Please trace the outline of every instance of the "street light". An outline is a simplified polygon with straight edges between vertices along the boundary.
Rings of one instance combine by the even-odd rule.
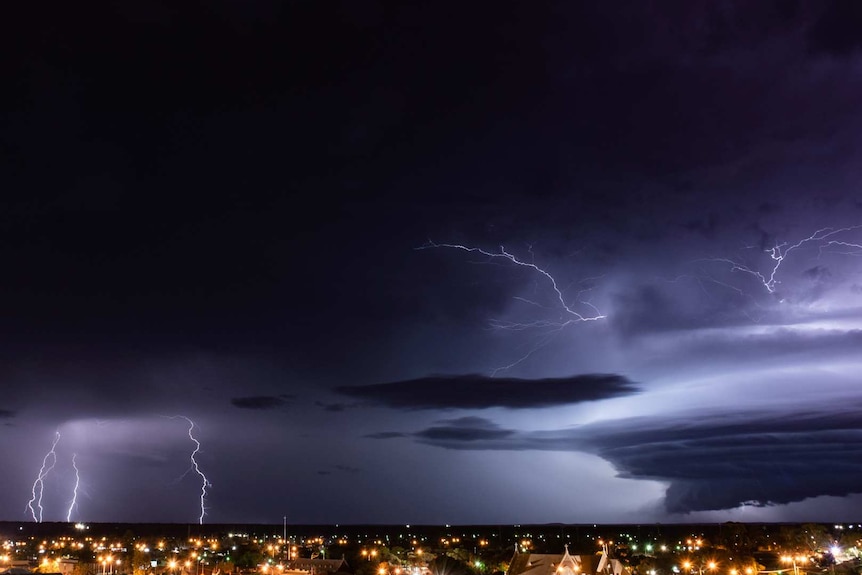
[[[781,561],[786,564],[788,563],[792,564],[794,575],[799,575],[799,568],[797,562],[807,562],[808,558],[802,555],[797,555],[793,556],[789,555],[785,555],[781,557]]]
[[[102,575],[106,575],[109,573],[113,573],[113,559],[111,555],[107,555],[100,558],[100,562],[102,565]],[[110,564],[110,571],[107,569]]]

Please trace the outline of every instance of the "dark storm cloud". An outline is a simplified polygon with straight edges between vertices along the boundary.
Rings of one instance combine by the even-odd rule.
[[[500,439],[508,437],[514,434],[513,430],[505,429],[483,418],[475,417],[466,417],[440,421],[442,425],[434,426],[414,434],[419,440],[431,443],[438,441],[461,441],[465,442]]]
[[[88,34],[73,24],[78,13],[29,11],[23,21],[41,29],[49,17],[60,40],[43,45],[18,24],[9,36],[28,48],[5,50],[6,54],[35,54],[41,73],[23,73],[12,83],[29,89],[11,109],[10,148],[31,142],[9,188],[66,189],[50,179],[61,173],[86,191],[92,178],[107,180],[98,199],[82,200],[80,193],[34,205],[31,218],[14,218],[9,239],[29,237],[32,218],[51,249],[21,244],[16,260],[31,267],[14,280],[16,318],[8,332],[42,333],[75,324],[82,338],[121,340],[123,336],[166,340],[166,333],[190,333],[211,345],[290,337],[274,307],[313,325],[331,325],[346,309],[328,305],[384,246],[398,246],[385,259],[396,256],[419,235],[440,229],[496,240],[511,229],[528,238],[557,218],[560,229],[573,229],[572,209],[553,209],[532,194],[570,195],[573,188],[588,190],[569,199],[582,215],[580,226],[633,229],[639,238],[660,236],[664,221],[653,216],[700,186],[686,172],[746,153],[781,127],[781,138],[797,138],[824,123],[816,104],[843,91],[806,85],[805,71],[789,76],[759,48],[777,36],[798,39],[795,26],[823,21],[830,38],[829,11],[782,10],[771,4],[696,5],[663,9],[632,2],[624,19],[615,5],[553,5],[529,11],[514,3],[509,11],[463,10],[456,25],[441,7],[405,8],[378,20],[349,9],[332,13],[294,6],[278,10],[271,23],[242,17],[201,21],[189,31],[183,23],[199,21],[183,9],[158,17],[159,43],[139,29],[140,10],[109,12],[80,23],[102,22]],[[349,312],[396,324],[406,317],[482,319],[509,299],[504,289],[444,290],[439,283],[463,278],[424,256],[400,259],[397,273],[364,274],[367,289],[354,291]],[[633,193],[628,181],[612,194],[571,180],[596,166],[667,175],[672,184],[686,179],[685,190]],[[749,72],[728,64],[755,54],[768,72],[798,81],[806,89],[792,90],[779,83],[747,81]],[[326,362],[332,333],[312,331],[293,344],[304,348],[296,356]],[[135,306],[104,307],[109,298],[90,299],[89,278],[101,277],[109,291],[133,290]],[[344,266],[329,266],[313,246],[339,246],[354,238],[358,257]],[[211,190],[206,208],[176,192],[192,174]],[[273,262],[286,251],[310,274],[308,282],[292,282]],[[48,271],[71,266],[62,295],[29,289],[28,283],[49,285]],[[684,216],[693,232],[710,238],[727,217]],[[74,206],[103,198],[115,217],[81,217]],[[260,189],[289,188],[290,200],[234,193],[256,188],[249,178],[260,178]],[[185,50],[191,31],[200,54],[219,59],[219,67],[204,66]],[[283,225],[297,198],[315,199],[313,208]],[[788,115],[778,96],[798,93],[797,107],[812,113]],[[155,190],[173,206],[170,214],[146,200]],[[44,155],[69,170],[42,170]],[[151,241],[150,221],[163,227],[157,246]],[[309,32],[319,22],[337,42]],[[91,148],[92,141],[105,142],[111,157]],[[283,152],[292,158],[292,170],[280,169]],[[174,289],[163,290],[162,277],[171,277]],[[93,50],[100,38],[113,50]],[[735,59],[737,45],[753,50]],[[144,104],[117,106],[126,97]],[[123,110],[143,108],[150,114],[129,114]],[[290,298],[278,286],[291,283]],[[391,333],[388,325],[365,327]],[[463,99],[466,86],[476,98]],[[449,30],[443,41],[437,25]],[[841,110],[827,101],[823,110]]]
[[[573,443],[568,431],[563,433],[562,443],[558,443],[559,438],[553,442],[546,437],[541,444],[535,444],[529,433],[505,428],[486,418],[472,416],[440,421],[437,425],[406,435],[415,438],[418,442],[448,449],[467,450],[512,450],[516,451],[527,450],[573,450]]]
[[[605,434],[598,428],[587,442],[602,457],[613,463],[623,476],[671,481],[665,499],[666,508],[672,512],[721,509],[735,507],[747,501],[786,503],[824,495],[842,496],[861,490],[853,479],[862,471],[862,417],[855,412],[835,413],[797,412],[768,417],[748,413],[746,418],[729,416],[666,424],[641,426],[631,421],[631,428],[619,426]]]
[[[410,434],[402,432],[385,431],[383,432],[378,432],[364,435],[363,437],[367,438],[376,439],[391,439],[395,438],[408,437]]]
[[[290,399],[294,399],[296,396],[284,395],[278,396],[253,396],[233,398],[229,402],[236,407],[244,409],[263,410],[275,409],[286,404]]]
[[[755,413],[705,414],[701,417],[636,418],[551,431],[527,432],[501,428],[497,423],[481,418],[467,418],[448,421],[413,434],[419,442],[449,449],[484,450],[517,450],[585,451],[594,453],[613,464],[621,477],[669,481],[665,502],[667,510],[675,513],[733,508],[747,502],[788,503],[822,495],[842,496],[861,491],[856,479],[862,471],[862,415],[849,409],[840,412],[818,411],[800,411],[778,415],[766,415]]]
[[[432,376],[411,380],[363,386],[342,386],[335,389],[340,393],[390,407],[413,409],[480,409],[498,407],[517,409],[565,405],[611,398],[638,393],[638,388],[624,376],[613,374],[587,374],[561,378],[550,378],[533,380],[513,378],[494,378],[482,375],[473,374],[458,376]]]

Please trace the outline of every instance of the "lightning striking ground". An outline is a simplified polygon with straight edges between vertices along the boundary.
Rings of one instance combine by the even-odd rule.
[[[205,499],[207,494],[207,489],[211,484],[206,476],[202,471],[196,459],[196,455],[199,453],[201,446],[200,442],[193,436],[193,431],[195,427],[195,423],[189,418],[185,416],[179,415],[174,417],[184,419],[189,425],[188,432],[188,436],[195,445],[194,449],[190,455],[190,459],[191,465],[190,470],[194,470],[198,474],[201,479],[200,508],[199,524],[203,524],[203,520],[206,513]]]
[[[862,244],[845,241],[835,238],[840,234],[862,228],[862,225],[840,228],[827,227],[819,229],[809,236],[793,244],[781,243],[765,251],[773,262],[770,268],[766,271],[761,271],[737,261],[727,258],[715,258],[711,261],[726,263],[731,266],[731,270],[746,273],[756,278],[769,293],[775,293],[779,282],[777,275],[783,263],[792,252],[808,244],[812,244],[817,247],[820,254],[827,251],[848,255],[862,255]]]
[[[77,466],[76,461],[77,453],[73,453],[71,461],[72,466],[75,472],[75,482],[73,490],[73,496],[68,509],[66,517],[66,522],[71,522],[71,515],[77,504],[78,491],[80,484],[80,477],[79,470]]]
[[[42,522],[43,515],[42,498],[44,490],[44,480],[47,475],[54,467],[57,461],[56,447],[61,437],[59,431],[55,431],[55,436],[51,448],[45,455],[38,475],[33,484],[31,493],[32,497],[27,504],[34,521],[40,523]],[[51,461],[50,466],[48,463],[50,457]]]
[[[573,308],[573,304],[568,303],[556,279],[551,273],[532,262],[524,261],[507,251],[504,246],[500,246],[500,252],[490,252],[484,249],[457,244],[437,243],[430,240],[424,245],[415,249],[420,250],[445,248],[480,254],[490,259],[505,259],[515,265],[532,269],[547,280],[554,294],[555,306],[561,315],[559,320],[540,319],[528,322],[515,322],[492,319],[490,323],[493,328],[515,331],[539,330],[540,334],[538,339],[525,354],[512,363],[494,369],[491,374],[495,376],[498,372],[508,370],[522,363],[547,344],[561,331],[572,324],[602,320],[606,318],[593,304],[580,297],[593,288],[579,290],[576,298],[578,303],[590,311],[582,313]],[[547,307],[535,301],[520,297],[514,298],[526,304],[547,309]],[[532,256],[532,246],[529,252]]]

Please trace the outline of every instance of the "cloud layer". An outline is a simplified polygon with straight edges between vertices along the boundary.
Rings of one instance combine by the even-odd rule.
[[[499,377],[495,378],[483,375],[472,374],[457,376],[432,376],[410,380],[362,386],[341,386],[335,390],[349,396],[389,407],[411,409],[483,409],[497,407],[516,409],[547,407],[593,401],[634,394],[639,389],[624,376],[613,374],[587,374],[561,378],[548,378],[532,380]]]
[[[443,420],[428,428],[408,435],[421,443],[449,449],[472,450],[503,450],[584,451],[593,453],[612,463],[623,478],[669,481],[665,502],[666,510],[673,513],[734,508],[743,504],[759,505],[789,503],[823,495],[842,496],[862,491],[856,479],[862,471],[862,416],[850,409],[842,412],[812,411],[766,415],[750,412],[734,414],[709,414],[654,418],[631,418],[576,427],[541,431],[522,431],[506,428],[488,419],[473,417]],[[381,433],[373,436],[382,439],[406,435]]]
[[[261,410],[265,410],[274,409],[285,405],[292,396],[284,395],[278,396],[259,396],[237,397],[231,399],[231,404],[236,407],[244,409]]]

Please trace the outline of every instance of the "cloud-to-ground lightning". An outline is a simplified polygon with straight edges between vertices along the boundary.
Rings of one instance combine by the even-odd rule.
[[[511,363],[493,370],[492,374],[513,368],[526,360],[538,350],[548,344],[555,335],[568,326],[577,323],[596,321],[606,318],[593,304],[580,298],[586,290],[579,290],[576,301],[590,312],[582,313],[573,308],[573,304],[568,303],[556,279],[550,272],[534,263],[520,259],[501,246],[499,252],[492,252],[479,248],[459,244],[437,243],[429,240],[426,244],[417,248],[417,250],[446,248],[481,254],[489,259],[504,259],[515,265],[531,269],[546,279],[554,293],[555,304],[561,314],[558,320],[540,319],[524,323],[498,320],[491,320],[491,327],[515,331],[532,330],[540,330],[540,336],[536,343],[523,356]],[[539,303],[522,297],[514,298],[531,306],[546,307]]]
[[[71,463],[75,473],[75,483],[73,489],[73,496],[68,509],[66,517],[66,521],[69,522],[71,521],[71,515],[77,504],[78,491],[80,484],[80,474],[76,462],[77,453],[73,453]]]
[[[191,466],[187,472],[194,470],[201,479],[201,490],[199,498],[200,504],[199,524],[203,524],[203,520],[206,513],[205,501],[207,493],[207,488],[212,485],[201,469],[196,458],[201,449],[201,445],[198,439],[194,436],[193,431],[195,427],[195,423],[188,417],[181,415],[171,417],[185,420],[189,425],[187,432],[189,437],[195,446],[194,450],[190,453],[190,460]]]
[[[756,278],[769,293],[775,293],[777,286],[780,282],[777,277],[780,268],[790,254],[806,245],[811,244],[818,249],[819,253],[830,250],[849,255],[862,255],[862,244],[845,241],[836,237],[843,233],[848,232],[862,228],[862,225],[840,228],[827,227],[819,229],[809,236],[791,244],[784,242],[765,250],[773,262],[766,271],[761,271],[738,261],[727,258],[716,258],[712,261],[727,263],[731,266],[731,270],[746,273]]]
[[[37,477],[33,484],[31,492],[32,496],[27,505],[35,522],[42,523],[43,514],[42,499],[44,488],[44,480],[47,475],[54,467],[57,461],[56,448],[61,436],[57,430],[51,448],[45,455]],[[47,462],[51,460],[50,464]]]

